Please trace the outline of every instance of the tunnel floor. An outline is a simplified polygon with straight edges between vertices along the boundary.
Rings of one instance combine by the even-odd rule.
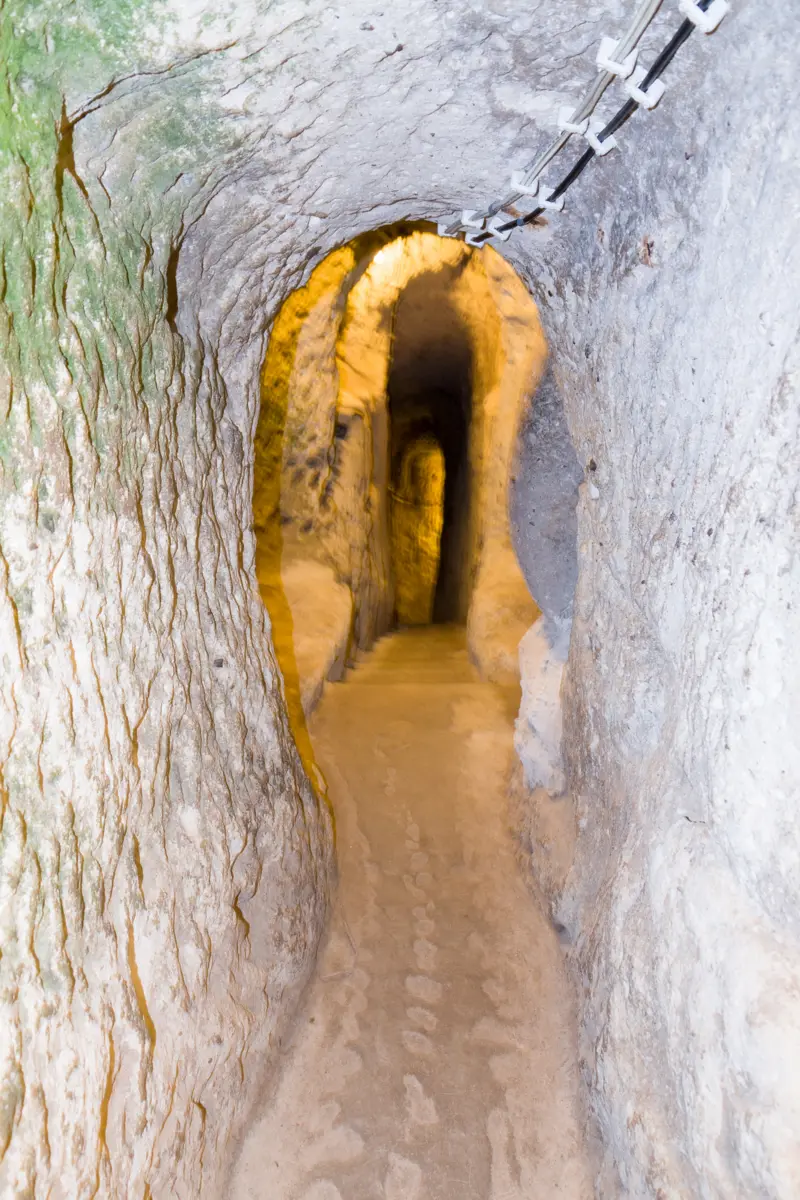
[[[343,682],[330,687],[309,725],[314,749],[328,782],[336,817],[340,879],[327,938],[277,1078],[262,1096],[262,1114],[249,1130],[228,1195],[238,1200],[520,1200],[549,1196],[587,1199],[592,1194],[590,1172],[581,1146],[575,1038],[561,952],[551,928],[525,887],[508,827],[506,780],[512,752],[512,698],[481,680],[469,662],[462,628],[429,625],[388,636]]]

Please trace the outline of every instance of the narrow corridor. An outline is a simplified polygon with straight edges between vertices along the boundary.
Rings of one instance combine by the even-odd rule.
[[[229,1193],[234,1200],[543,1200],[554,1196],[582,1200],[592,1195],[577,1099],[576,1045],[570,999],[556,936],[535,905],[516,863],[508,824],[505,780],[512,750],[513,697],[479,679],[466,654],[463,629],[435,625],[386,637],[343,683],[331,686],[310,725],[315,752],[327,779],[336,816],[340,879],[326,943],[278,1074],[243,1147]]]

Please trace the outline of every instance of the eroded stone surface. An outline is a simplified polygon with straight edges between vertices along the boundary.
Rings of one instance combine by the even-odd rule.
[[[437,218],[494,196],[517,164],[550,138],[558,108],[584,91],[600,35],[618,30],[622,10],[567,1],[544,9],[512,0],[401,5],[382,13],[360,0],[314,8],[292,2],[83,4],[68,12],[51,0],[5,0],[3,61],[0,532],[2,1018],[1,1189],[11,1194],[214,1195],[214,1176],[248,1101],[247,1081],[260,1071],[322,924],[325,824],[298,766],[280,710],[266,619],[256,593],[250,505],[254,435],[267,328],[282,299],[328,251],[369,228],[404,217]],[[798,11],[741,0],[711,40],[695,35],[670,69],[665,101],[624,128],[622,148],[584,176],[562,216],[504,247],[538,300],[579,463],[598,467],[578,506],[579,577],[565,702],[566,742],[580,835],[562,910],[581,993],[585,1072],[609,1150],[601,1194],[662,1195],[796,1196],[800,1098],[790,1064],[798,1037],[797,750],[795,483],[797,476],[797,126],[793,114]],[[666,5],[644,52],[661,43],[676,17]],[[409,1092],[409,1113],[427,1114],[424,1096]],[[503,1116],[492,1120],[493,1146],[504,1146]]]
[[[513,752],[507,698],[480,678],[468,659],[463,629],[430,627],[396,633],[385,639],[342,683],[329,689],[310,726],[337,813],[340,877],[331,929],[278,1087],[249,1133],[227,1193],[234,1200],[265,1200],[322,1195],[391,1197],[395,1200],[522,1200],[543,1195],[588,1200],[592,1193],[592,1174],[582,1127],[572,999],[555,933],[531,899],[515,861],[504,805],[505,775]]]
[[[459,242],[400,228],[361,238],[329,256],[313,272],[308,284],[290,297],[276,320],[265,361],[255,455],[254,506],[260,561],[274,577],[274,588],[295,560],[315,558],[331,567],[353,596],[353,641],[363,650],[390,627],[393,617],[403,623],[426,619],[467,620],[470,648],[488,678],[513,679],[517,676],[517,644],[537,613],[512,550],[507,491],[520,414],[543,369],[545,349],[535,308],[514,272],[491,250],[479,256]],[[425,436],[439,442],[444,458],[444,536],[428,538],[433,552],[418,563],[403,519],[404,455]],[[419,584],[423,592],[435,585],[435,599],[415,605],[408,598]]]
[[[755,6],[743,4],[713,38],[689,43],[659,116],[630,128],[614,194],[595,178],[532,272],[577,458],[586,471],[577,506],[579,571],[564,703],[568,774],[575,801],[575,858],[566,887],[555,885],[556,907],[581,988],[586,1072],[608,1148],[607,1173],[599,1184],[602,1195],[792,1197],[800,1184],[800,1160],[794,1135],[800,1107],[797,1076],[778,1061],[800,1037],[796,928],[798,871],[796,727],[800,698],[787,647],[797,641],[798,577],[793,527],[798,460],[797,395],[798,331],[793,293],[798,253],[786,197],[797,194],[796,135],[783,117],[790,65],[778,47],[799,30],[797,12],[767,30],[758,27]]]
[[[441,448],[434,438],[422,436],[407,444],[400,465],[399,480],[390,497],[391,554],[395,579],[395,608],[398,625],[428,624],[432,621],[440,557],[440,540],[442,531],[445,465]]]

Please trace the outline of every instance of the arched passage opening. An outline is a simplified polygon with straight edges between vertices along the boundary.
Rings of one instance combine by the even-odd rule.
[[[510,266],[492,250],[477,251],[418,227],[381,229],[332,253],[314,270],[306,286],[288,299],[275,324],[264,366],[261,413],[255,441],[254,520],[258,544],[258,573],[290,699],[300,720],[317,703],[325,678],[338,678],[346,666],[397,623],[454,622],[465,626],[469,653],[486,677],[505,683],[518,679],[517,646],[538,614],[513,550],[508,508],[509,481],[520,413],[543,371],[546,349],[534,303]],[[442,511],[437,518],[422,498],[440,476],[432,445],[442,456]],[[416,586],[420,600],[410,620],[407,599]],[[426,485],[419,472],[431,468],[434,475]]]
[[[542,990],[547,994],[548,1037],[522,1036],[521,1043],[542,1045],[537,1057],[519,1063],[524,1077],[555,1080],[548,1143],[577,1145],[580,1133],[572,1103],[577,1068],[562,1069],[570,1013],[555,936],[516,877],[506,811],[514,713],[519,701],[518,644],[539,613],[515,557],[508,506],[521,413],[538,386],[546,354],[535,306],[511,268],[494,252],[413,230],[342,248],[323,262],[278,318],[264,368],[254,496],[260,579],[290,700],[299,697],[300,742],[313,752],[327,782],[339,833],[339,897],[308,1008],[310,1037],[299,1036],[284,1090],[244,1149],[231,1195],[417,1196],[425,1177],[425,1194],[450,1195],[454,1178],[467,1178],[465,1195],[489,1196],[497,1170],[485,1138],[472,1136],[494,1119],[492,1049],[483,1054],[473,1033],[495,1019],[487,1008],[509,961],[523,964],[508,987],[519,1012],[539,1009]],[[318,1172],[311,1145],[319,1135],[335,1138],[350,1120],[366,1145],[402,1127],[416,1160],[392,1154],[386,1167],[358,1149]],[[346,1041],[353,1041],[361,1067],[330,1096],[327,1052],[344,1044],[328,984],[353,1002]],[[587,1195],[585,1164],[578,1153],[568,1165],[525,1166],[531,1194],[551,1194],[556,1177],[568,1195]],[[446,1103],[456,1137],[417,1138],[418,1125],[428,1132]],[[541,1121],[523,1118],[514,1138],[522,1146]],[[308,721],[325,681],[341,677]],[[330,1109],[343,1116],[328,1128]]]
[[[434,616],[437,585],[439,580],[446,480],[445,458],[439,442],[429,434],[417,433],[406,438],[398,449],[393,461],[390,508],[391,552],[395,597],[395,618],[398,626],[430,624]]]
[[[448,297],[448,281],[424,276],[409,283],[397,305],[388,389],[391,473],[393,484],[393,525],[408,518],[397,514],[397,487],[410,451],[423,439],[434,442],[440,451],[444,479],[434,585],[429,619],[438,622],[466,622],[469,593],[469,554],[471,522],[469,437],[472,416],[473,352],[468,328]],[[418,560],[393,556],[392,566],[396,595],[407,592],[410,583],[404,578]],[[423,542],[433,529],[430,512],[425,511],[416,524]],[[418,468],[428,463],[436,475],[435,459],[429,456],[416,460]],[[403,624],[403,610],[396,604],[398,619]],[[419,559],[427,566],[430,555]]]

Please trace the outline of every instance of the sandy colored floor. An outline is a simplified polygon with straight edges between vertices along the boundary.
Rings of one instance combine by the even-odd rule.
[[[229,1193],[234,1200],[588,1200],[592,1192],[580,1127],[571,1004],[557,940],[530,897],[513,855],[504,790],[511,747],[512,707],[503,692],[479,681],[467,658],[462,631],[437,626],[387,637],[344,683],[331,685],[310,726],[314,749],[328,782],[337,817],[340,881],[330,931],[284,1064],[245,1142]]]

